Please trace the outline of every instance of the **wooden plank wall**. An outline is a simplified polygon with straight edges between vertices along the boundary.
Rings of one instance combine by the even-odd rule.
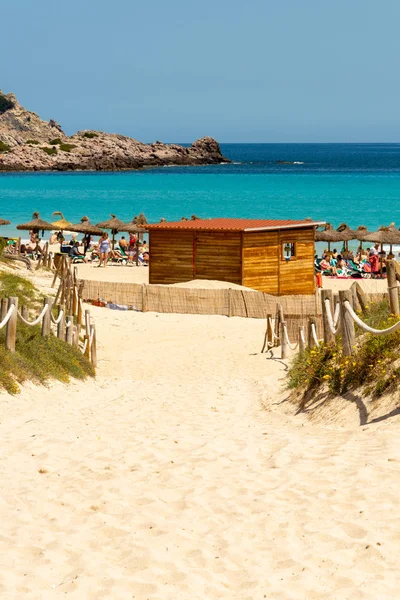
[[[189,281],[194,278],[193,269],[193,249],[194,233],[191,231],[169,231],[153,231],[149,232],[150,259],[149,272],[149,284],[169,284]]]
[[[288,261],[280,259],[279,280],[279,295],[296,294],[314,294],[315,290],[314,259],[314,228],[308,229],[286,230],[280,232],[280,245],[279,250],[281,254],[282,243],[287,242],[296,242],[296,258]]]
[[[252,232],[247,233],[243,233],[243,262],[242,285],[264,292],[274,295],[278,295],[279,291],[278,280],[278,273],[279,269],[278,260],[278,251],[277,251],[279,236],[278,232]]]
[[[203,279],[224,281],[241,284],[241,233],[226,232],[201,232],[197,231],[195,241],[195,279]]]
[[[274,295],[283,295],[314,294],[315,290],[314,263],[314,228],[308,229],[283,230],[279,232],[248,232],[243,234],[243,285]],[[283,260],[282,247],[283,242],[296,242],[296,257],[289,261]]]

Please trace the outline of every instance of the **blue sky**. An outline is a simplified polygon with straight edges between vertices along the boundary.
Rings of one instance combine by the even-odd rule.
[[[156,140],[188,142],[208,134],[223,142],[281,142],[400,141],[398,62],[400,57],[400,2],[396,0],[203,0],[78,0],[19,0],[2,4],[1,11],[2,33],[2,57],[0,69],[0,90],[15,92],[22,104],[46,119],[55,117],[69,134],[81,129],[98,129],[130,135],[144,141]]]

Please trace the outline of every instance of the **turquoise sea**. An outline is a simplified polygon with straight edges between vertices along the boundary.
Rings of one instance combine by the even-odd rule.
[[[274,218],[311,218],[330,221],[336,226],[345,221],[353,227],[363,224],[372,230],[395,220],[400,227],[400,144],[221,144],[222,152],[234,163],[204,167],[173,167],[142,171],[106,173],[97,172],[0,174],[0,217],[10,219],[13,225],[1,229],[2,234],[14,235],[16,224],[30,220],[33,211],[38,211],[44,220],[53,220],[51,216],[54,211],[61,210],[69,221],[76,222],[85,214],[95,223],[114,213],[122,220],[130,220],[140,212],[144,212],[150,222],[158,222],[162,216],[171,221],[195,214],[203,218],[216,216]]]

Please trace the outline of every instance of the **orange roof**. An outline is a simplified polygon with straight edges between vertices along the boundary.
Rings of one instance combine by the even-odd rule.
[[[276,220],[254,219],[224,218],[214,218],[212,219],[202,219],[186,220],[174,222],[163,222],[146,225],[146,229],[150,231],[155,230],[162,230],[211,231],[229,231],[233,232],[273,230],[287,229],[319,226],[325,224],[322,222],[318,222],[310,220]]]

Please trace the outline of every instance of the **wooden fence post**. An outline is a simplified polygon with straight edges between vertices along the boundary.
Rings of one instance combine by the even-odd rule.
[[[270,340],[273,341],[273,337],[271,334],[270,318],[273,316],[271,314],[267,314],[267,323],[266,330],[264,336],[263,347],[262,345],[261,354],[265,351],[266,346],[268,351],[268,345]]]
[[[147,312],[147,288],[145,283],[143,283],[142,286],[142,312]]]
[[[27,306],[21,306],[20,311],[22,316],[25,320],[29,320],[29,310]]]
[[[74,316],[77,316],[78,312],[79,299],[78,294],[77,288],[75,283],[73,283],[72,288],[72,312]]]
[[[335,337],[331,330],[329,326],[328,318],[327,314],[326,301],[327,299],[329,302],[329,310],[331,311],[331,315],[333,315],[333,294],[332,290],[324,289],[321,292],[322,313],[323,317],[323,325],[324,343],[327,344],[334,342]]]
[[[48,337],[50,333],[51,329],[51,314],[53,302],[53,298],[45,298],[44,301],[44,306],[48,305],[48,308],[42,320],[42,336],[44,337]]]
[[[13,353],[15,352],[16,340],[17,321],[18,301],[18,297],[10,297],[8,301],[8,310],[13,304],[15,307],[6,327],[6,349]]]
[[[2,321],[5,317],[8,311],[8,307],[9,301],[8,303],[8,298],[2,298],[1,301],[1,311],[0,320]]]
[[[289,349],[287,341],[287,338],[285,334],[286,323],[285,321],[281,321],[280,326],[281,347],[281,356],[282,360],[287,358],[289,353]]]
[[[281,342],[280,338],[281,326],[281,322],[284,321],[284,315],[282,305],[279,303],[277,303],[276,308],[275,329],[277,337],[274,344],[275,346],[279,346]]]
[[[395,265],[392,259],[387,262],[387,275],[388,291],[390,308],[391,314],[395,315],[399,315],[399,292],[397,284],[396,273]]]
[[[97,366],[97,350],[96,331],[95,326],[93,323],[91,326],[91,330],[90,334],[92,337],[92,343],[90,351],[91,361],[94,368],[98,367]]]
[[[77,318],[77,322],[78,326],[82,326],[82,301],[83,293],[84,283],[85,282],[81,281],[78,288],[78,301]]]
[[[305,349],[304,336],[304,328],[303,326],[299,326],[299,351],[300,353],[304,353]]]
[[[69,314],[66,318],[66,342],[72,345],[73,341],[73,316]]]
[[[312,324],[316,329],[316,318],[314,317],[309,317],[308,326],[308,347],[311,349],[315,347],[315,342],[312,329]]]
[[[351,316],[346,309],[344,304],[347,300],[351,306],[352,304],[352,294],[351,290],[340,290],[339,293],[341,308],[342,336],[342,340],[343,348],[344,355],[348,356],[352,355],[353,351],[353,347],[355,344],[355,333],[354,322]]]
[[[368,300],[366,295],[361,286],[358,282],[353,283],[354,287],[355,287],[357,296],[362,312],[365,312],[368,304]]]
[[[90,312],[89,310],[85,310],[85,333],[88,334],[89,334],[90,330]]]
[[[60,339],[65,340],[65,310],[63,305],[58,305],[58,318],[60,315],[62,311],[63,314],[60,320],[57,325],[57,337]]]

